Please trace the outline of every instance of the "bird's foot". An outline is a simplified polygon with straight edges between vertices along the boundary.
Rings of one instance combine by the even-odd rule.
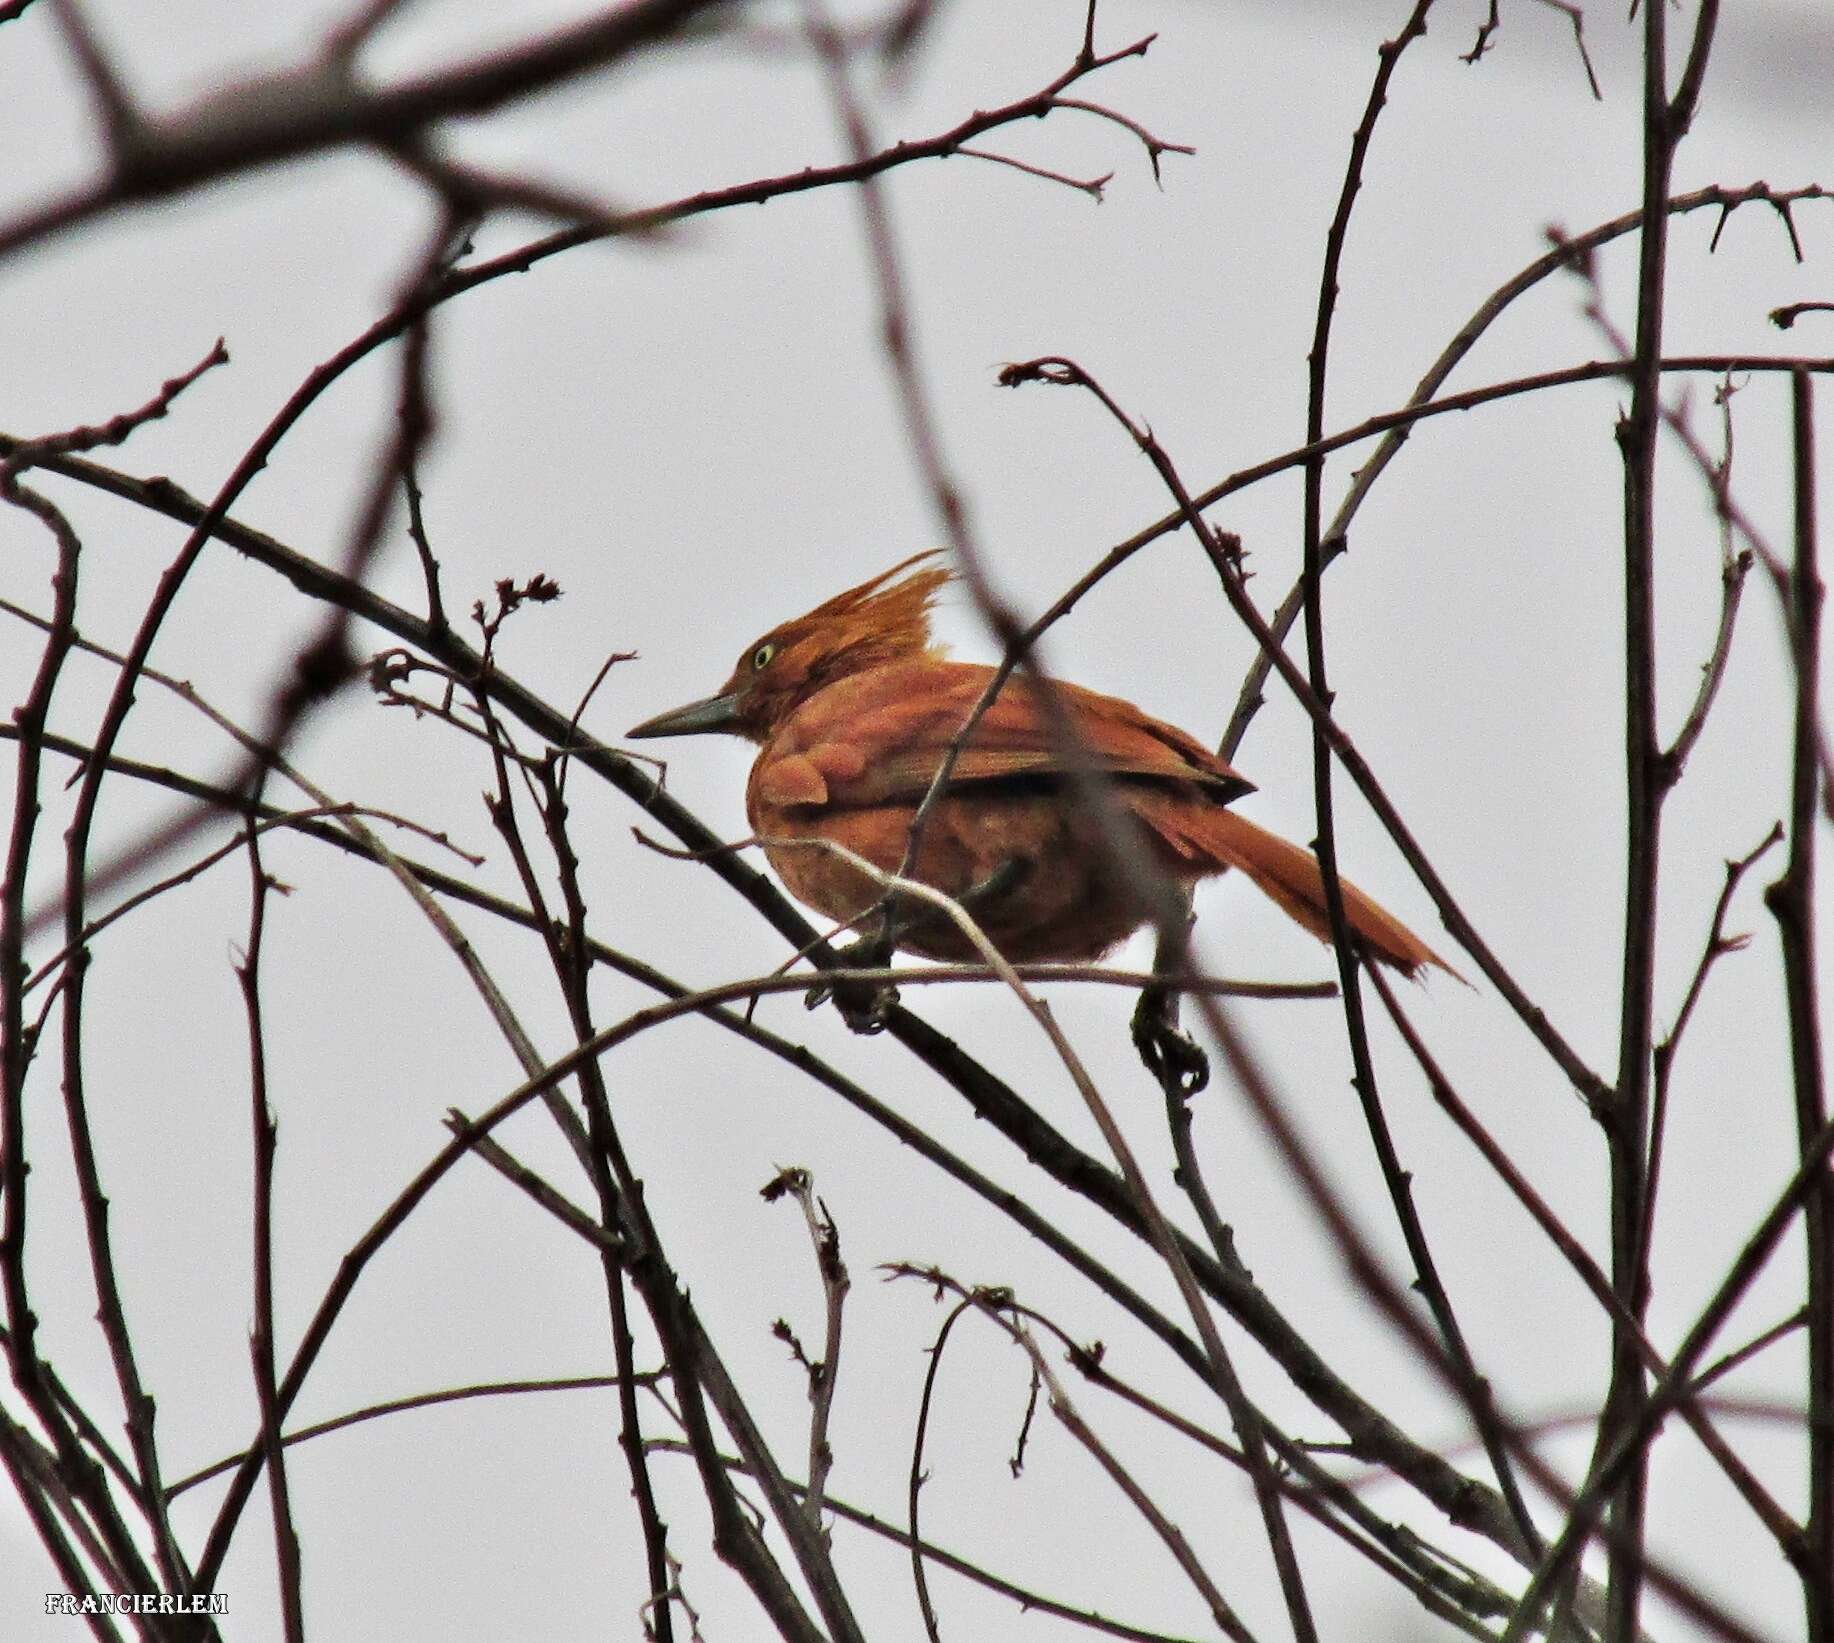
[[[838,980],[820,982],[805,994],[805,1006],[812,1011],[831,999],[851,1031],[873,1035],[885,1030],[890,1012],[899,1002],[898,990],[889,984]],[[885,968],[889,964],[900,939],[920,920],[933,920],[940,916],[931,908],[914,909],[895,902],[875,915],[873,931],[836,950],[836,956],[847,969]],[[1033,866],[1028,860],[1006,859],[984,879],[970,886],[959,898],[962,907],[972,912],[998,902],[1028,879]]]
[[[1165,1091],[1185,1099],[1201,1091],[1209,1081],[1209,1061],[1204,1051],[1178,1024],[1179,1006],[1178,995],[1162,988],[1152,986],[1143,991],[1131,1021],[1131,1033],[1143,1064]]]
[[[860,1034],[875,1034],[885,1030],[890,1013],[900,1000],[898,990],[890,984],[840,980],[818,984],[805,993],[805,1007],[812,1011],[831,999],[849,1029]],[[882,929],[836,950],[836,956],[847,969],[882,968],[889,964],[895,943],[889,931]]]

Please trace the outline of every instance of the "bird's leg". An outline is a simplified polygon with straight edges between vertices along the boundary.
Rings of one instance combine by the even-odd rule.
[[[890,1010],[899,1000],[898,990],[891,985],[841,980],[817,984],[805,994],[805,1007],[813,1011],[831,997],[849,1028],[858,1033],[873,1034],[884,1030]],[[866,933],[834,950],[841,967],[881,969],[889,964],[902,931],[909,927],[909,919],[898,915],[890,892],[865,919]]]
[[[946,916],[932,907],[907,901],[901,908],[895,895],[888,895],[868,918],[869,931],[835,951],[846,968],[884,968],[905,935],[918,924]],[[850,1029],[869,1035],[884,1030],[890,1009],[898,1002],[897,988],[885,984],[839,981],[815,985],[805,996],[805,1007],[815,1009],[831,997]],[[997,901],[1018,887],[1031,874],[1032,862],[1010,857],[957,898],[961,906],[969,912]]]
[[[1131,1021],[1132,1036],[1143,1064],[1168,1094],[1187,1099],[1205,1087],[1209,1078],[1209,1063],[1204,1051],[1179,1025],[1181,997],[1177,992],[1162,986],[1148,986],[1142,992]],[[1172,941],[1162,935],[1155,954],[1155,974],[1185,967],[1191,918],[1188,914],[1184,930]]]

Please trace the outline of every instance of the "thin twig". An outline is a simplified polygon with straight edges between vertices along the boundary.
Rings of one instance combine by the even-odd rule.
[[[477,1136],[471,1144],[478,1155],[545,1211],[594,1248],[595,1253],[621,1255],[624,1246],[621,1237],[578,1206],[557,1187],[521,1161],[490,1136]],[[460,1108],[449,1108],[443,1124],[454,1136],[470,1132],[474,1121]],[[604,1378],[608,1385],[623,1385],[622,1373]]]
[[[950,1310],[925,1354],[927,1361],[913,1432],[911,1460],[907,1469],[906,1511],[909,1528],[905,1539],[910,1550],[913,1583],[929,1643],[940,1643],[940,1629],[921,1554],[920,1495],[930,1475],[923,1461],[936,1387],[947,1343],[957,1323],[972,1310],[972,1301],[965,1295]]]
[[[251,878],[249,932],[243,955],[235,967],[248,1021],[254,1180],[253,1215],[254,1326],[250,1348],[262,1425],[259,1440],[265,1452],[284,1633],[288,1643],[304,1643],[300,1545],[291,1506],[276,1394],[272,1234],[274,1169],[278,1128],[269,1102],[260,972],[268,895],[272,887],[261,860],[258,823],[252,812],[246,819],[244,839]]]
[[[1593,67],[1583,33],[1583,8],[1572,0],[1541,0],[1541,3],[1566,15],[1573,31],[1575,44],[1591,93],[1596,101],[1603,101],[1602,90]],[[1490,0],[1487,17],[1479,26],[1473,47],[1459,59],[1468,64],[1477,64],[1492,48],[1491,43],[1500,27],[1499,0]]]
[[[1791,329],[1798,318],[1809,312],[1834,312],[1834,302],[1824,301],[1806,301],[1779,307],[1771,311],[1769,318],[1778,329]]]
[[[636,1395],[635,1349],[626,1290],[627,1265],[639,1239],[651,1239],[650,1256],[660,1257],[650,1235],[625,1202],[634,1185],[617,1166],[622,1155],[600,1067],[591,1060],[580,1067],[578,1083],[587,1118],[582,1159],[599,1204],[600,1222],[608,1235],[623,1224],[624,1236],[598,1249],[605,1288],[621,1414],[619,1445],[629,1472],[645,1548],[649,1587],[646,1599],[657,1643],[673,1643],[673,1618],[666,1596],[673,1581],[667,1529],[650,1477]],[[564,926],[547,914],[537,876],[519,830],[506,757],[507,736],[483,690],[474,688],[477,709],[490,746],[498,790],[485,802],[509,849],[540,931],[576,1038],[589,1037],[592,1029],[585,907],[567,824],[567,811],[551,758],[540,767],[537,807],[560,881],[567,916]],[[482,677],[494,671],[493,645],[499,626],[521,600],[513,586],[499,583],[497,618],[485,626]],[[547,1103],[564,1108],[563,1129],[573,1134],[580,1129],[572,1110],[552,1091]],[[684,1404],[698,1410],[699,1390],[689,1384],[682,1392]],[[760,1570],[757,1591],[773,1585],[772,1578]],[[518,764],[526,782],[537,780],[526,763]],[[678,1377],[686,1372],[681,1365],[670,1362]],[[756,1563],[754,1548],[741,1561]]]
[[[995,1574],[968,1559],[914,1535],[850,1503],[830,1496],[827,1507],[837,1516],[885,1540],[909,1549],[913,1554],[1017,1603],[1022,1612],[1052,1615],[1103,1635],[1123,1639],[1130,1643],[1193,1643],[1186,1639],[1132,1625],[1073,1606],[1038,1591],[1022,1587]],[[680,1440],[652,1439],[651,1448],[672,1454],[690,1454],[688,1445]],[[744,1474],[744,1462],[736,1457],[722,1457],[729,1468]],[[798,1494],[806,1493],[806,1485],[789,1478],[789,1487]]]
[[[1160,162],[1161,154],[1170,153],[1192,156],[1198,151],[1193,146],[1171,142],[1157,137],[1138,121],[1107,106],[1078,98],[1057,97],[1053,106],[1084,111],[1120,126],[1135,135],[1146,149],[1155,182],[1163,186]]]
[[[1541,1541],[1499,1432],[1488,1384],[1478,1371],[1441,1280],[1412,1197],[1411,1177],[1402,1167],[1381,1102],[1362,1002],[1360,955],[1351,934],[1337,863],[1330,736],[1321,721],[1312,725],[1313,783],[1317,828],[1314,845],[1337,964],[1354,1087],[1417,1279],[1449,1354],[1469,1384],[1469,1401],[1500,1489],[1526,1545],[1537,1552]],[[1433,0],[1416,0],[1399,33],[1381,45],[1363,114],[1354,134],[1320,272],[1314,329],[1308,358],[1306,441],[1315,444],[1324,434],[1330,346],[1349,227],[1377,123],[1401,57],[1424,34]],[[1325,563],[1322,512],[1324,458],[1308,460],[1303,470],[1303,614],[1308,685],[1319,704],[1334,707],[1325,656],[1322,577]],[[1176,497],[1197,531],[1200,516],[1180,487]],[[1220,567],[1226,559],[1210,544],[1211,559]]]
[[[782,1170],[760,1193],[768,1202],[787,1193],[800,1207],[815,1253],[824,1296],[824,1342],[821,1360],[805,1363],[811,1409],[809,1436],[809,1468],[804,1502],[814,1531],[824,1535],[823,1508],[826,1486],[834,1460],[829,1433],[839,1365],[845,1304],[851,1281],[842,1257],[838,1231],[824,1204],[818,1206],[809,1172],[800,1168]]]
[[[1654,580],[1656,450],[1659,422],[1670,182],[1679,132],[1668,101],[1666,5],[1644,7],[1642,224],[1639,237],[1636,332],[1629,376],[1632,404],[1616,430],[1624,473],[1625,880],[1617,1073],[1612,1100],[1597,1112],[1607,1147],[1613,1285],[1631,1315],[1642,1322],[1650,1296],[1649,1252],[1643,1243],[1648,1153],[1660,827],[1666,786],[1657,728]],[[1643,1451],[1623,1471],[1610,1509],[1613,1534],[1608,1565],[1608,1636],[1631,1639],[1639,1632],[1649,1457]],[[1629,1328],[1614,1320],[1610,1372],[1595,1442],[1594,1470],[1626,1428],[1637,1421],[1647,1395],[1644,1368]]]
[[[1783,828],[1779,821],[1751,852],[1725,863],[1725,878],[1710,920],[1707,939],[1670,1031],[1652,1050],[1652,1093],[1649,1151],[1649,1168],[1641,1242],[1646,1253],[1652,1246],[1654,1217],[1659,1188],[1673,1064],[1683,1035],[1713,966],[1722,958],[1749,945],[1750,935],[1725,936],[1724,924],[1733,897],[1742,878],[1759,859],[1783,839]]]
[[[1102,199],[1105,187],[1112,180],[1114,173],[1110,172],[1094,178],[1079,178],[996,152],[964,146],[956,151],[963,156],[1011,167],[1028,175],[1055,182],[1086,194],[1099,203]]]
[[[616,1376],[595,1375],[481,1383],[412,1394],[368,1405],[286,1433],[281,1441],[288,1447],[387,1416],[469,1399],[536,1393],[610,1389],[618,1385]],[[167,1485],[168,1498],[173,1498],[234,1469],[247,1458],[246,1451],[224,1457]],[[655,1381],[663,1371],[644,1371],[639,1379],[646,1383]]]
[[[1721,612],[1712,653],[1703,668],[1701,683],[1685,719],[1663,755],[1663,776],[1670,786],[1679,782],[1686,762],[1703,729],[1727,670],[1732,637],[1744,586],[1752,561],[1751,549],[1733,550],[1733,524],[1721,513]],[[1722,458],[1716,466],[1716,487],[1729,494],[1734,450],[1734,427],[1730,402],[1736,389],[1729,374],[1716,391],[1716,401],[1721,407],[1724,445]]]
[[[322,58],[224,86],[193,112],[162,124],[158,138],[136,145],[134,163],[58,196],[0,226],[0,258],[148,197],[168,197],[231,174],[336,146],[356,144],[390,150],[414,140],[439,121],[493,109],[609,65],[669,34],[715,0],[630,0],[629,4],[477,59],[374,90],[362,89]],[[1146,51],[1152,35],[1115,52],[1082,52],[1065,72],[1017,104],[977,113],[948,132],[919,145],[902,142],[874,160],[875,172],[917,157],[945,157],[988,129],[1048,113],[1053,97],[1096,70]],[[563,231],[568,246],[651,227],[673,218],[674,206],[636,210],[613,219]],[[774,181],[779,193],[860,179],[858,167],[839,167]]]
[[[1728,1352],[1706,1368],[1694,1379],[1693,1387],[1696,1392],[1702,1391],[1753,1359],[1773,1345],[1806,1326],[1808,1321],[1808,1309],[1804,1307],[1761,1332],[1743,1345]]]
[[[1348,491],[1322,538],[1326,561],[1332,561],[1347,549],[1349,527],[1376,483],[1408,438],[1414,419],[1410,413],[1435,401],[1442,385],[1497,319],[1540,282],[1623,235],[1638,231],[1643,219],[1640,209],[1619,216],[1578,235],[1561,235],[1550,251],[1531,262],[1491,293],[1458,329],[1429,368],[1371,456],[1357,468]],[[1722,229],[1734,210],[1751,203],[1768,204],[1779,214],[1795,243],[1792,205],[1807,200],[1834,200],[1834,191],[1816,184],[1799,190],[1773,190],[1768,184],[1755,183],[1739,190],[1716,185],[1673,197],[1666,204],[1671,217],[1706,208],[1719,208]],[[1270,663],[1264,654],[1257,654],[1245,677],[1219,750],[1224,758],[1232,760],[1261,701]],[[1303,574],[1289,588],[1268,625],[1283,640],[1301,611],[1304,589]],[[1197,495],[1198,507],[1207,508],[1238,484],[1232,478]],[[1175,527],[1181,520],[1174,514],[1151,529],[1154,536]],[[1451,396],[1442,403],[1456,404],[1465,396]],[[1675,369],[1678,362],[1664,362],[1664,370]]]
[[[1208,1607],[1217,1628],[1237,1643],[1254,1643],[1253,1637],[1197,1558],[1185,1537],[1083,1418],[1015,1306],[1010,1291],[966,1287],[933,1268],[927,1275],[938,1288],[952,1291],[961,1299],[950,1321],[963,1309],[973,1309],[993,1322],[1028,1355],[1034,1375],[1047,1389],[1051,1413],[1096,1461],[1160,1539]],[[934,1352],[940,1356],[940,1339]]]

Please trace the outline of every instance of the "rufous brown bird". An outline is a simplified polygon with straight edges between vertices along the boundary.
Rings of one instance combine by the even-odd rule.
[[[912,571],[928,554],[917,555],[768,632],[748,647],[717,694],[647,720],[628,733],[637,738],[727,731],[760,745],[747,787],[747,814],[772,866],[796,898],[837,923],[856,920],[883,899],[880,885],[836,854],[794,841],[833,840],[890,874],[903,864],[915,812],[992,673],[990,667],[946,660],[930,636],[930,606],[951,572],[934,566]],[[1002,954],[1014,961],[1091,961],[1139,928],[1149,915],[1071,779],[1073,756],[1031,682],[1011,677],[970,735],[929,818],[909,876],[963,901]],[[1261,828],[1230,808],[1254,786],[1194,738],[1117,698],[1060,682],[1053,687],[1076,744],[1137,822],[1162,870],[1183,888],[1236,867],[1309,932],[1330,939],[1321,872],[1312,853]],[[1346,917],[1365,954],[1411,975],[1442,961],[1400,921],[1347,881],[1341,881]],[[978,955],[958,926],[938,913],[904,911],[891,933],[895,945],[937,960],[974,960]]]

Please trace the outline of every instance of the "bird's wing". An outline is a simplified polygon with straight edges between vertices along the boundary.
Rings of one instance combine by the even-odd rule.
[[[777,803],[858,806],[915,801],[923,796],[987,682],[988,669],[930,660],[889,667],[853,677],[815,695],[796,712],[775,758],[768,747],[759,776],[763,797]],[[1114,778],[1195,784],[1225,804],[1253,787],[1199,742],[1124,701],[1064,684],[1055,690],[1081,754],[1069,751],[1040,693],[1022,678],[1008,681],[964,746],[950,774],[950,790],[1070,775],[1083,755],[1099,770]]]

